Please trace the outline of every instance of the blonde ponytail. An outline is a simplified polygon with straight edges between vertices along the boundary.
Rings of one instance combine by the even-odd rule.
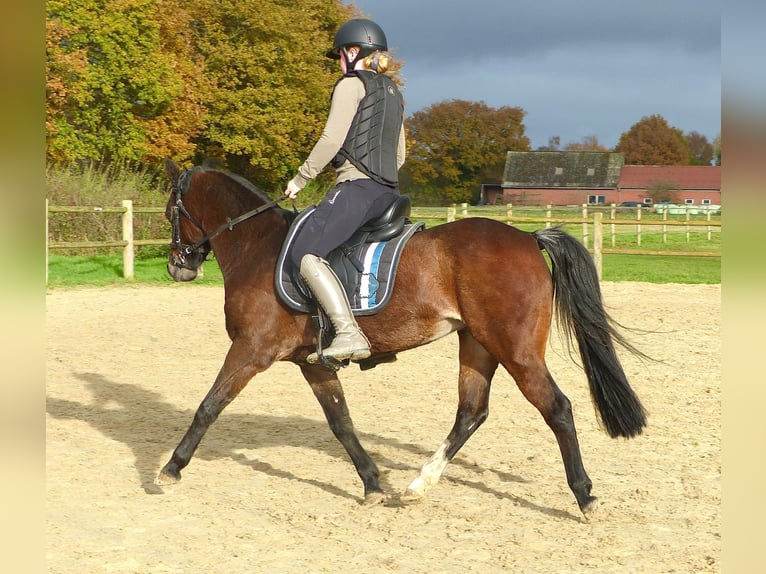
[[[379,73],[385,73],[390,67],[392,60],[388,54],[380,51],[377,51],[365,57],[364,62],[365,67]]]

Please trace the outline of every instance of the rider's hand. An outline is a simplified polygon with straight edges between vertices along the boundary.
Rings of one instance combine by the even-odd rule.
[[[286,189],[284,193],[287,196],[291,199],[295,199],[301,188],[293,181],[295,180],[290,180],[287,185]]]

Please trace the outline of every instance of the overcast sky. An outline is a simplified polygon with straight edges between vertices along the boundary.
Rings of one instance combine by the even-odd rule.
[[[684,132],[697,131],[712,141],[721,131],[721,59],[720,2],[712,0],[644,0],[636,3],[611,0],[417,0],[353,0],[358,7],[385,30],[390,48],[404,64],[403,73],[408,115],[441,101],[456,99],[484,102],[491,107],[518,106],[526,110],[524,124],[533,149],[547,144],[550,136],[559,136],[562,146],[594,134],[602,145],[613,148],[621,135],[644,116],[658,114]]]

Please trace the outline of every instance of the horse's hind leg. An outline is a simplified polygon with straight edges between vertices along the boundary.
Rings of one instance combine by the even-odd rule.
[[[181,470],[188,465],[201,440],[211,424],[215,421],[224,408],[234,399],[256,373],[263,370],[267,366],[259,366],[254,363],[251,345],[235,341],[230,348],[214,383],[206,396],[197,408],[192,423],[173,453],[168,463],[163,467],[155,481],[159,485],[169,485],[181,480]]]
[[[458,333],[460,346],[459,351],[460,366],[459,375],[459,401],[455,421],[450,433],[430,460],[424,464],[418,477],[413,480],[402,497],[402,502],[413,502],[421,499],[429,488],[438,482],[448,462],[452,460],[459,450],[486,419],[488,415],[488,404],[491,381],[497,367],[498,363],[465,328]]]
[[[354,430],[341,384],[335,372],[319,365],[310,365],[306,364],[301,366],[302,373],[310,385],[323,410],[329,425],[335,436],[343,446],[350,457],[364,485],[365,504],[374,504],[383,500],[383,492],[379,484],[379,470],[359,441]]]
[[[585,515],[596,508],[596,498],[590,495],[592,483],[584,468],[576,432],[570,401],[557,386],[541,357],[532,364],[509,369],[523,395],[539,410],[544,419],[555,435],[563,461],[568,484],[574,495],[581,510]]]

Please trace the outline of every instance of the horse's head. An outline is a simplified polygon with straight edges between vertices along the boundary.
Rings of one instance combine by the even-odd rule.
[[[189,190],[194,170],[186,169],[182,171],[171,159],[165,159],[165,171],[171,182],[171,192],[166,207],[165,216],[170,221],[172,228],[172,237],[167,268],[168,272],[175,281],[191,281],[196,278],[198,271],[211,249],[210,243],[202,226],[196,218],[190,214],[183,200]]]

